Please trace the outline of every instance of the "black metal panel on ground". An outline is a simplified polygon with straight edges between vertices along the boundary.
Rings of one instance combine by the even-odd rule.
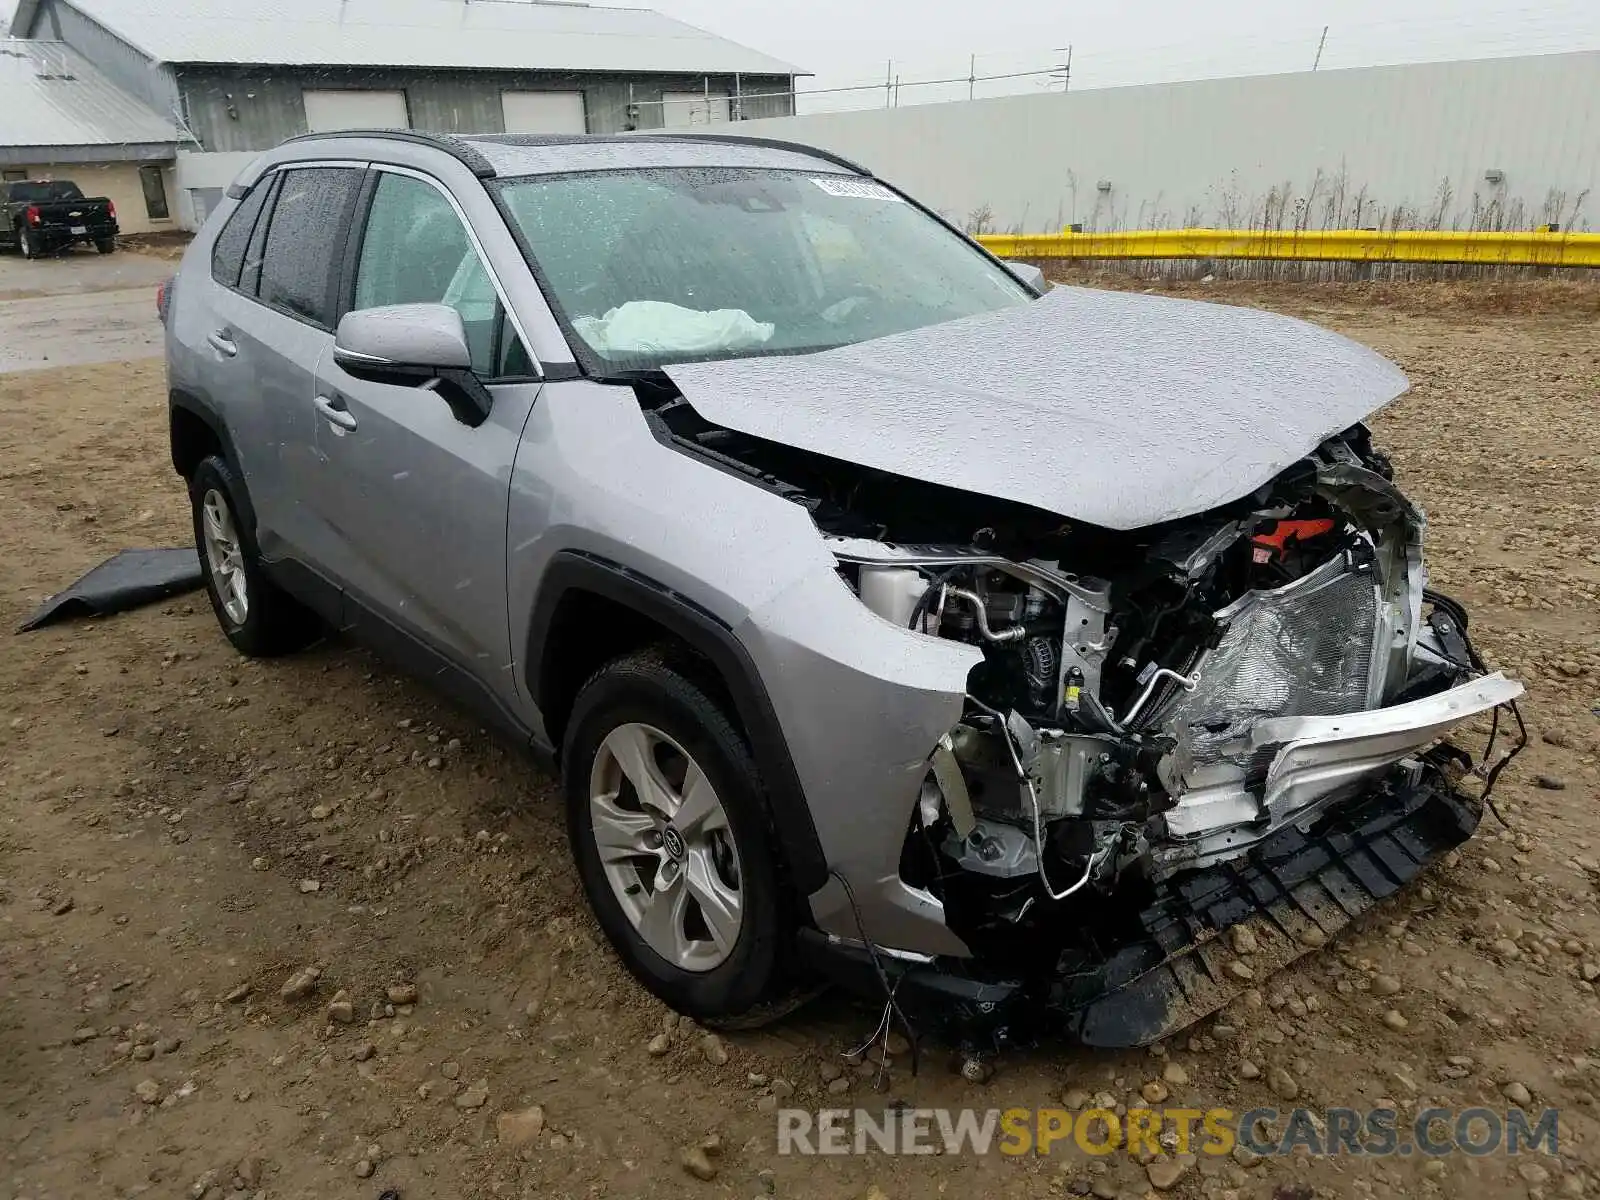
[[[66,589],[50,597],[20,628],[17,632],[32,630],[69,617],[108,614],[126,610],[200,588],[203,582],[198,555],[192,547],[179,548],[124,550],[93,569]]]

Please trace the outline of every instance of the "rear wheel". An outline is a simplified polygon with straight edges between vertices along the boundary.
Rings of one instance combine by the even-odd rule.
[[[35,259],[40,257],[42,253],[42,247],[36,235],[26,227],[22,227],[18,233],[18,244],[22,256],[27,259]]]
[[[196,544],[209,598],[225,635],[238,651],[252,657],[277,656],[302,648],[319,634],[314,616],[266,576],[252,530],[240,517],[243,485],[222,457],[214,455],[202,460],[189,479]]]
[[[781,948],[790,934],[759,775],[741,732],[701,687],[655,652],[618,659],[597,673],[581,691],[570,719],[563,754],[563,778],[570,840],[587,898],[611,943],[637,980],[668,1005],[704,1023],[732,1022],[760,1009],[780,993]]]
[[[118,248],[114,238],[104,238],[95,240],[95,245],[98,252],[103,255],[111,254]]]

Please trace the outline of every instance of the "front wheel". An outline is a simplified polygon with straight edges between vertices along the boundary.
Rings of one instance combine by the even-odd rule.
[[[780,993],[781,945],[790,933],[761,782],[742,733],[702,688],[655,651],[613,661],[581,690],[569,722],[562,759],[569,836],[583,887],[602,929],[632,974],[665,1004],[704,1023],[726,1023],[751,1014]]]

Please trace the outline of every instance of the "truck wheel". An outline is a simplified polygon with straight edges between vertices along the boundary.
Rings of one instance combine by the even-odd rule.
[[[21,254],[26,259],[38,259],[41,255],[42,249],[35,236],[30,229],[23,227],[18,231],[18,243]]]
[[[112,254],[118,247],[114,238],[105,238],[95,240],[95,246],[98,252],[103,255]]]
[[[237,650],[250,657],[270,657],[289,653],[310,643],[319,634],[315,616],[279,588],[265,574],[253,530],[238,516],[243,485],[222,457],[213,455],[200,462],[189,481],[196,544],[208,595],[224,633]]]
[[[665,1004],[701,1022],[728,1022],[750,1014],[780,994],[781,948],[791,930],[775,860],[761,781],[744,737],[718,704],[656,652],[647,651],[612,662],[589,680],[576,700],[564,741],[563,778],[569,837],[584,890],[600,925],[630,972]]]

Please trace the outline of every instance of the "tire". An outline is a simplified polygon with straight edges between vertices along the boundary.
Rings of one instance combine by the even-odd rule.
[[[41,257],[43,252],[41,247],[31,230],[24,227],[18,230],[17,238],[19,250],[24,258],[31,260]]]
[[[190,477],[190,494],[196,547],[208,595],[226,638],[244,655],[252,657],[275,657],[303,648],[320,634],[315,616],[270,580],[263,567],[253,528],[239,518],[246,489],[223,458],[214,454],[200,462]],[[224,518],[208,534],[208,524],[216,517]]]
[[[734,1024],[772,1008],[787,993],[782,964],[793,958],[783,952],[793,933],[790,904],[777,867],[767,806],[760,777],[742,733],[707,692],[656,650],[613,661],[593,676],[579,693],[568,724],[562,759],[569,839],[586,897],[609,941],[637,981],[670,1007],[705,1024]],[[725,823],[707,834],[715,819],[686,824],[675,845],[661,822],[640,838],[656,847],[639,857],[602,862],[598,824],[609,824],[608,812],[620,812],[635,822],[648,813],[611,747],[632,745],[642,728],[657,753],[655,779],[667,781],[669,794],[684,760],[699,768]],[[677,935],[675,954],[662,953],[661,922],[650,921],[656,944],[648,937],[636,907],[664,901],[675,867],[686,901],[682,916],[671,923],[676,934],[706,935],[693,942]],[[737,895],[739,914],[736,936],[728,936],[728,921],[717,922],[724,935],[719,942],[701,895]],[[619,875],[637,879],[644,889],[624,906],[625,889],[614,882]],[[685,771],[678,796],[690,792]]]
[[[114,253],[118,247],[115,238],[104,238],[95,240],[95,247],[99,254],[104,255],[108,255]]]

